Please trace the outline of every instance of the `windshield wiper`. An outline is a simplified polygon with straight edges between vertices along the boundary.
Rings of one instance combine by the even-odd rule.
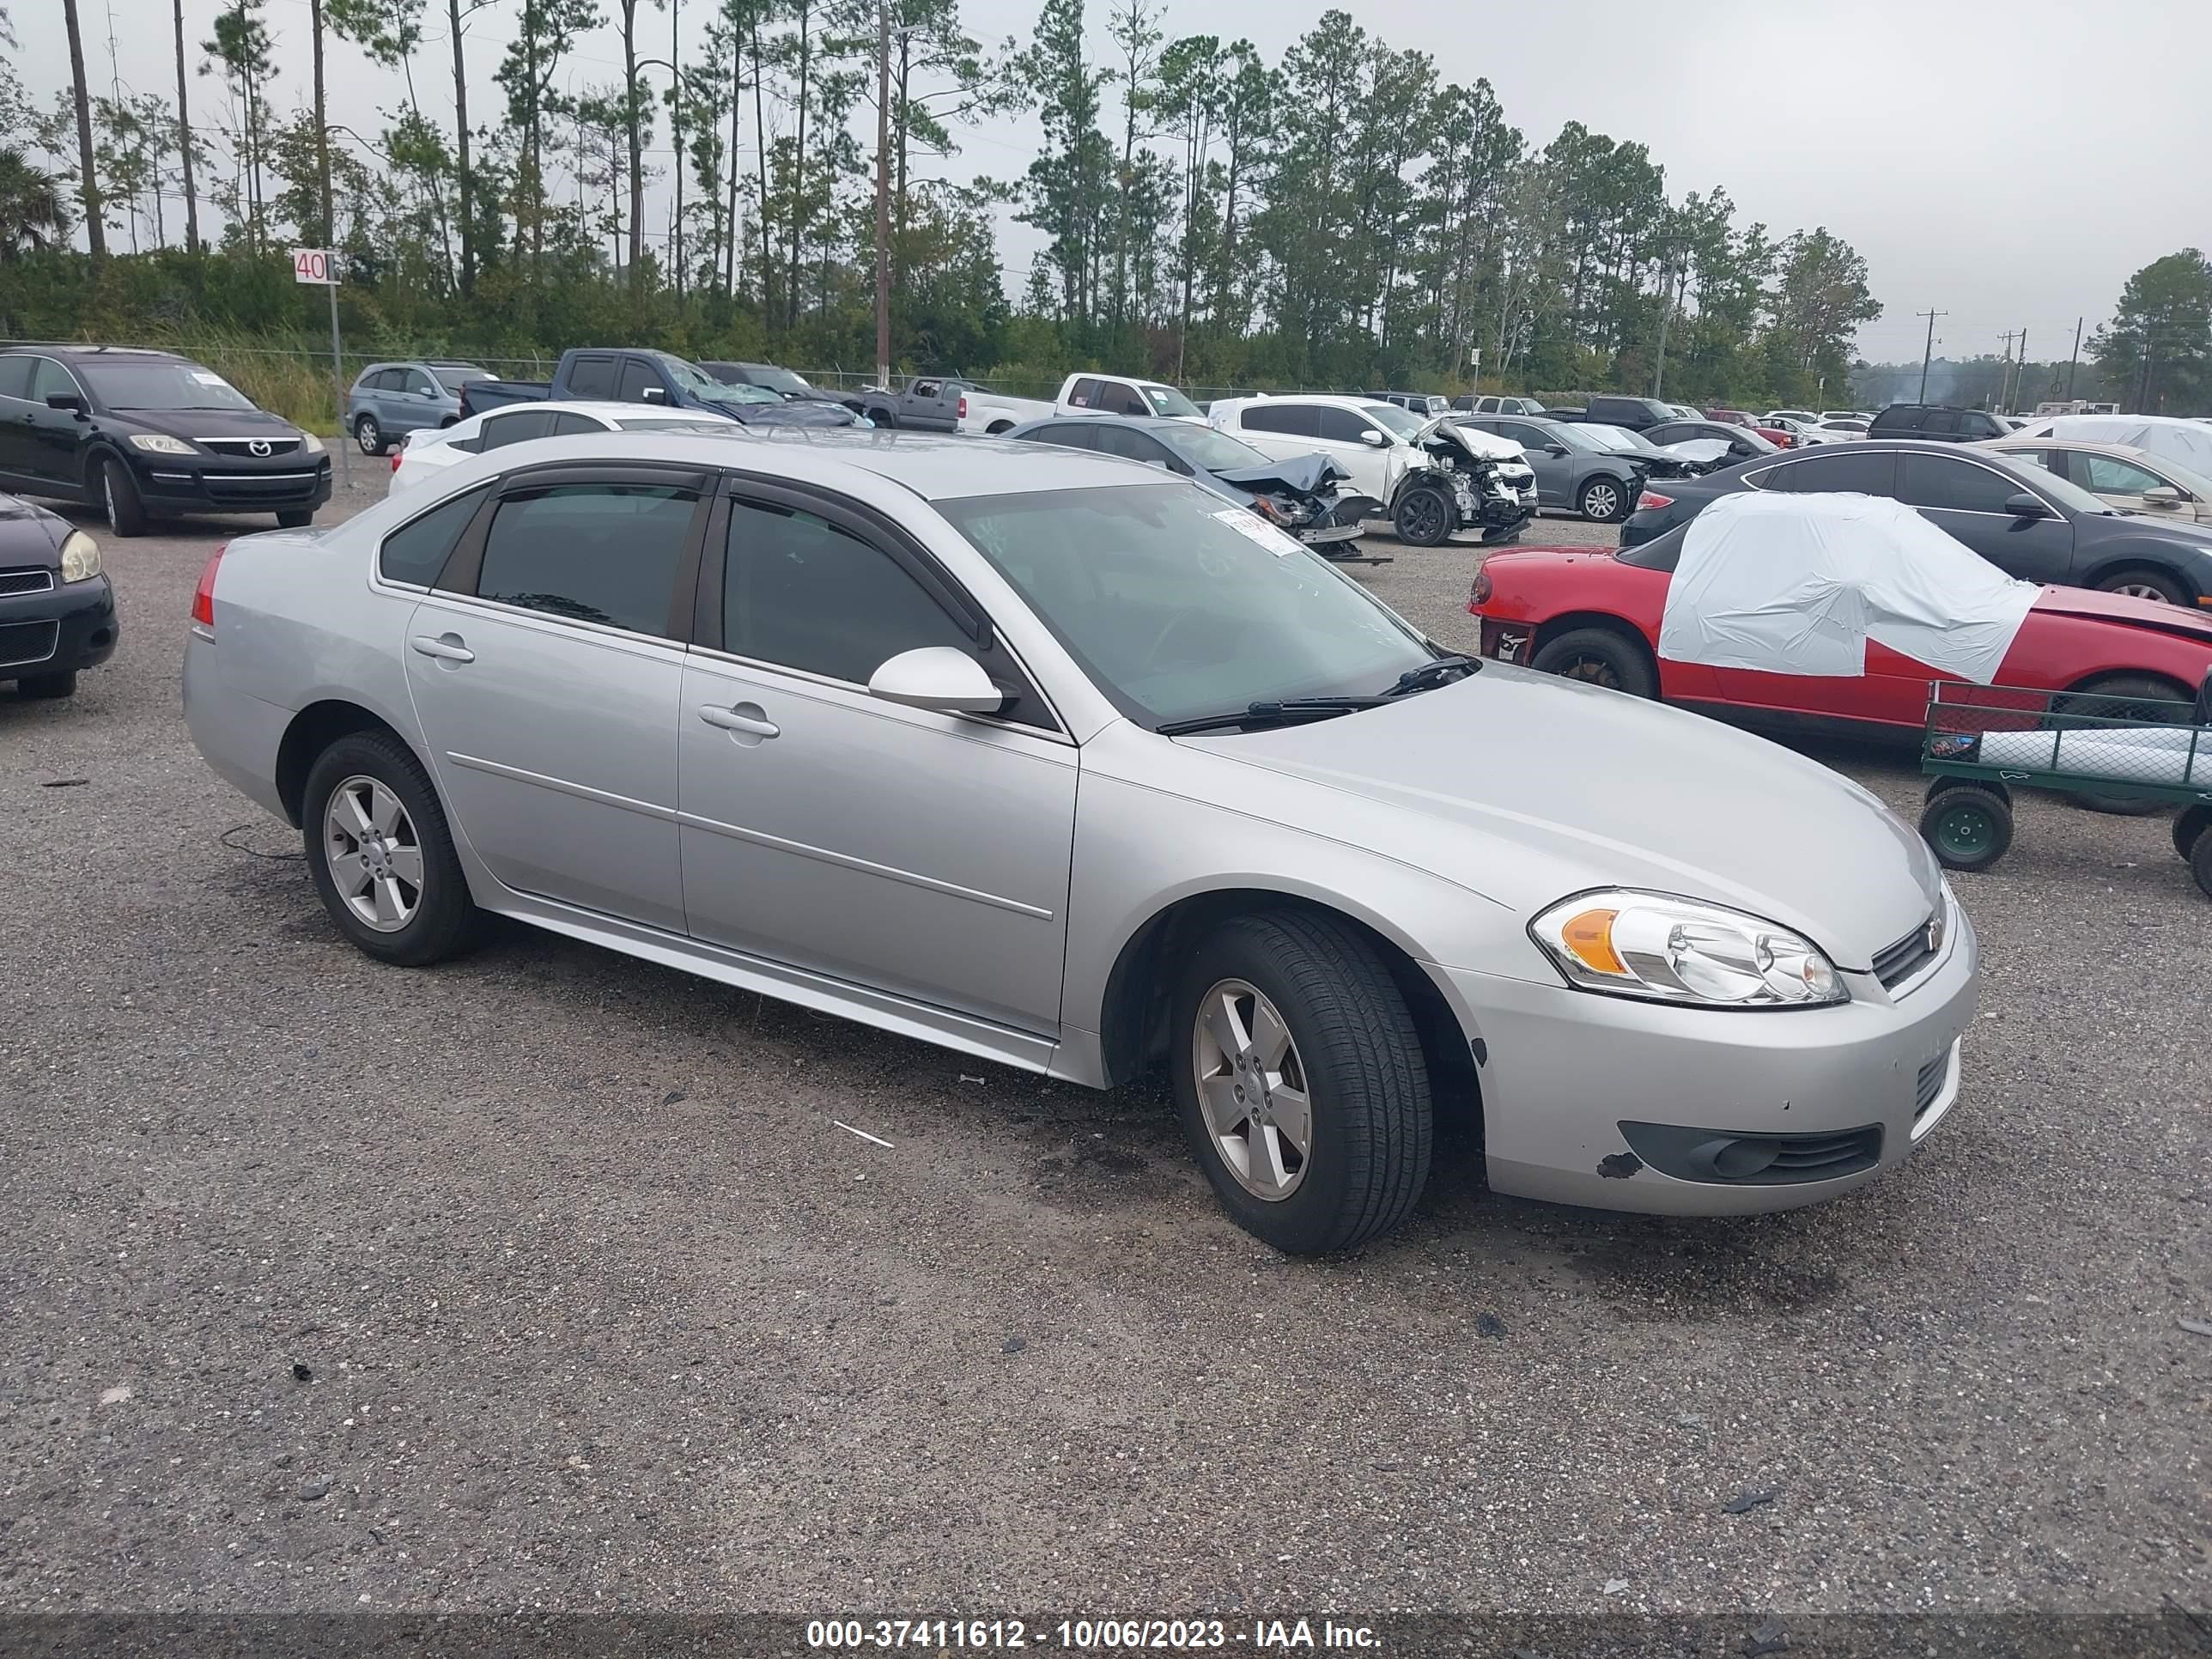
[[[1323,716],[1382,706],[1389,701],[1389,697],[1358,695],[1342,695],[1253,702],[1243,710],[1195,716],[1160,724],[1153,729],[1162,735],[1182,735],[1218,729],[1277,724],[1307,715]]]
[[[1386,699],[1398,697],[1417,690],[1432,689],[1448,682],[1443,677],[1449,674],[1473,675],[1481,665],[1479,660],[1460,653],[1443,653],[1428,662],[1400,675],[1393,687],[1381,695]]]

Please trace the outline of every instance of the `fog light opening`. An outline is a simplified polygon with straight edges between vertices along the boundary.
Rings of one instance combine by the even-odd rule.
[[[1762,1174],[1774,1164],[1782,1147],[1775,1142],[1760,1142],[1734,1139],[1721,1139],[1706,1143],[1694,1156],[1723,1180],[1747,1180]]]

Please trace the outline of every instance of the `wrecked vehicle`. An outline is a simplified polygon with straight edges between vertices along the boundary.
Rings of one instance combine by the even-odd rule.
[[[1317,452],[1275,459],[1224,433],[1178,418],[1076,416],[1034,421],[1003,434],[1010,439],[1109,454],[1158,466],[1192,480],[1288,532],[1299,542],[1334,557],[1358,538],[1364,520],[1386,517],[1383,503],[1363,493],[1343,491],[1350,476],[1328,456]]]
[[[1519,444],[1468,424],[1462,417],[1447,416],[1430,422],[1413,436],[1410,447],[1425,459],[1410,459],[1389,501],[1389,515],[1397,537],[1410,545],[1427,547],[1443,544],[1455,530],[1479,530],[1486,546],[1511,541],[1535,513],[1538,505],[1534,473]]]

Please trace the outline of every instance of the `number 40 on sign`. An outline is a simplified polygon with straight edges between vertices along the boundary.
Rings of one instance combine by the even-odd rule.
[[[337,285],[340,280],[333,251],[323,249],[295,248],[291,251],[295,282],[302,284]]]

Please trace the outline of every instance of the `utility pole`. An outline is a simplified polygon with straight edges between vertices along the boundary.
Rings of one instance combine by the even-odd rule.
[[[876,349],[878,385],[888,392],[890,386],[890,275],[889,194],[890,138],[889,82],[890,27],[889,0],[878,0],[878,120],[877,165],[875,246],[876,255],[875,294]]]
[[[2014,413],[2012,404],[2020,399],[2024,392],[2028,329],[2024,325],[2019,332],[2018,353],[2012,392],[2007,401],[2005,413]]]
[[[2075,368],[2077,364],[2082,336],[2082,329],[2085,318],[2077,316],[2077,327],[2072,356],[2069,359],[2064,398],[2070,402],[2074,396]]]
[[[2007,402],[2012,376],[2014,362],[2012,349],[2013,343],[2020,336],[2014,331],[2002,331],[2000,337],[2004,345],[2004,356],[1997,394],[1992,404],[1992,409],[2001,410]]]
[[[1927,341],[1923,351],[1923,361],[1918,401],[1924,404],[1926,400],[1927,382],[1934,341],[1933,332],[1936,319],[1948,313],[1932,309],[1927,313],[1913,313],[1926,317],[1928,320]]]
[[[1662,264],[1660,287],[1661,312],[1651,396],[1656,399],[1661,398],[1669,319],[1672,306],[1672,270],[1668,264]]]

